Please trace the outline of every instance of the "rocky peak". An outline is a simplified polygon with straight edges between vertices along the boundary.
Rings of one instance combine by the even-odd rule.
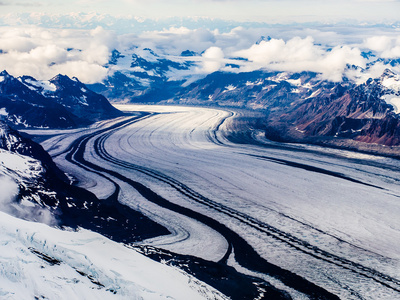
[[[264,41],[267,42],[271,40],[271,37],[270,36],[264,37],[266,36],[262,36],[256,41],[256,45],[258,45],[262,42]]]
[[[0,76],[5,77],[9,77],[10,76],[8,72],[6,70],[2,70],[4,71],[0,72]]]
[[[75,86],[77,82],[81,83],[77,80],[74,80],[65,75],[59,74],[57,75],[51,79],[49,81],[57,86],[57,88],[63,89],[67,87]]]
[[[382,74],[380,78],[382,79],[387,78],[394,78],[398,75],[395,73],[390,69],[386,68]]]
[[[386,93],[399,93],[400,91],[400,75],[396,73],[389,69],[385,69],[385,70],[379,79],[380,84],[385,88],[386,88]]]

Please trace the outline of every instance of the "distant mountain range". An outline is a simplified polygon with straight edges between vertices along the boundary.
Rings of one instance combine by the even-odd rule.
[[[366,69],[355,66],[347,66],[348,71],[357,71],[361,74],[367,74],[368,69],[378,64],[386,66],[386,70],[379,76],[358,84],[355,80],[345,77],[339,82],[332,82],[321,78],[320,74],[312,72],[302,72],[296,73],[262,70],[247,72],[215,72],[206,76],[190,73],[192,66],[196,64],[196,57],[200,54],[185,50],[179,57],[170,58],[156,54],[153,50],[146,48],[131,54],[123,54],[115,50],[107,67],[116,71],[101,83],[88,86],[92,89],[104,95],[113,101],[121,101],[133,103],[161,103],[229,107],[254,110],[264,113],[265,117],[258,125],[265,131],[268,138],[280,141],[318,143],[341,146],[351,141],[390,146],[400,146],[400,76],[392,71],[392,67],[400,66],[400,60],[392,59],[374,59],[373,53],[362,53],[371,60]],[[240,67],[232,63],[228,66],[233,70]],[[238,63],[243,59],[235,58]]]
[[[89,89],[76,78],[71,79],[63,75],[58,75],[48,81],[40,81],[28,76],[24,76],[17,78],[13,77],[5,71],[0,72],[0,118],[14,127],[19,128],[26,128],[30,127],[43,128],[70,128],[89,125],[96,121],[116,117],[123,114],[113,107],[104,96],[97,94]]]

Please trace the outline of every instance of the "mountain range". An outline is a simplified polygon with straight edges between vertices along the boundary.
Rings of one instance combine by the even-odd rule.
[[[200,54],[188,50],[181,53],[180,57],[164,57],[147,48],[130,54],[113,51],[108,67],[113,72],[101,83],[89,85],[92,90],[103,94],[112,101],[135,103],[160,103],[225,107],[261,112],[265,116],[257,121],[257,129],[263,130],[267,138],[278,141],[312,143],[377,152],[382,151],[390,153],[391,147],[400,145],[400,76],[393,71],[393,67],[397,67],[400,62],[395,59],[376,59],[372,53],[362,53],[371,60],[365,69],[352,65],[348,65],[345,74],[359,74],[366,77],[369,69],[379,65],[386,66],[380,76],[363,80],[343,76],[342,80],[338,82],[325,79],[315,72],[286,72],[261,69],[249,72],[239,72],[239,65],[231,64],[225,66],[234,71],[218,71],[203,76],[190,72],[196,64],[196,59]],[[234,58],[239,64],[242,58]],[[377,145],[390,146],[384,149]]]
[[[0,118],[9,124],[16,128],[71,128],[89,125],[96,121],[116,117],[123,114],[113,107],[104,96],[95,93],[90,90],[76,78],[71,79],[64,75],[58,75],[48,81],[39,81],[29,76],[24,76],[16,78],[5,71],[0,72]]]

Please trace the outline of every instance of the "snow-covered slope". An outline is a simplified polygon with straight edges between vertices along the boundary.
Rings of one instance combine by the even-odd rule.
[[[44,169],[40,161],[27,156],[0,149],[0,188],[1,192],[0,199],[0,210],[8,212],[21,218],[27,219],[49,224],[57,224],[55,217],[50,213],[51,209],[44,202],[57,201],[56,193],[46,188],[42,177],[44,174]],[[45,209],[46,205],[48,209]]]
[[[63,231],[41,224],[24,221],[0,212],[0,298],[6,300],[43,299],[185,299],[227,299],[215,290],[180,270],[154,261],[121,244],[110,241],[102,236],[86,230],[82,230],[78,232],[68,231]]]
[[[63,182],[56,175],[61,171],[57,169],[50,157],[39,145],[24,137],[0,121],[0,299],[167,299],[223,299],[227,298],[214,289],[181,270],[154,261],[120,243],[114,242],[99,234],[82,228],[90,228],[116,240],[130,242],[139,239],[165,234],[167,231],[140,214],[120,204],[107,199],[100,201],[92,194]],[[27,220],[41,223],[34,223]]]

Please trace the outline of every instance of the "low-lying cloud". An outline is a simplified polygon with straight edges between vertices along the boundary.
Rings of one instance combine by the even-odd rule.
[[[5,69],[15,76],[30,75],[39,79],[49,79],[60,73],[70,76],[75,76],[86,83],[92,83],[100,81],[106,76],[107,70],[104,66],[108,61],[112,50],[116,47],[116,37],[113,33],[100,28],[88,31],[72,30],[53,30],[37,28],[1,28],[0,31],[0,65],[1,69]]]
[[[380,57],[385,58],[399,58],[400,56],[400,35],[396,36],[398,37],[382,36],[377,36],[371,37],[366,39],[364,45],[365,47],[374,51],[378,52]]]
[[[0,175],[0,191],[1,189],[0,198],[0,210],[6,210],[8,204],[13,202],[17,196],[19,192],[19,190],[18,185],[10,178],[6,176]]]
[[[124,34],[118,35],[114,32],[98,27],[92,30],[62,29],[47,29],[39,27],[28,27],[22,28],[0,27],[0,69],[5,69],[14,76],[30,75],[38,79],[48,80],[59,73],[76,77],[86,83],[99,82],[116,69],[106,67],[113,49],[130,54],[137,49],[150,48],[160,55],[178,57],[182,51],[190,50],[198,54],[193,60],[197,63],[186,75],[211,73],[219,70],[236,72],[241,71],[250,71],[262,68],[271,70],[295,72],[304,71],[319,72],[324,79],[339,81],[345,73],[348,65],[355,65],[365,69],[368,60],[362,52],[373,51],[375,58],[400,58],[400,35],[393,30],[377,29],[376,37],[366,29],[360,28],[352,33],[347,29],[340,27],[328,27],[321,30],[297,27],[285,30],[276,28],[248,28],[240,27],[224,32],[202,28],[190,29],[183,27],[172,27],[157,31],[149,31],[138,34]],[[383,67],[377,64],[369,74],[352,74],[356,76],[366,78],[373,73],[379,73]],[[235,69],[226,67],[227,63],[236,64],[241,68]],[[239,57],[247,59],[234,62],[232,59]],[[259,40],[261,36],[265,36],[264,40]],[[273,38],[267,38],[269,34]]]
[[[0,211],[2,211],[9,214],[22,219],[40,222],[50,225],[57,225],[57,221],[51,213],[50,211],[36,205],[31,205],[27,206],[21,205],[16,200],[19,193],[19,188],[17,183],[11,178],[7,176],[0,174]]]
[[[251,63],[244,69],[253,70],[263,68],[280,71],[298,72],[305,71],[311,71],[321,73],[322,78],[334,81],[340,81],[342,77],[347,65],[356,65],[364,68],[366,65],[366,60],[361,56],[361,52],[358,48],[347,46],[337,46],[331,49],[326,49],[323,47],[315,44],[312,37],[302,38],[296,37],[286,42],[281,39],[272,39],[268,41],[262,41],[258,44],[253,45],[248,49],[237,51],[235,55],[248,59]]]
[[[221,69],[221,68],[224,64],[223,60],[224,58],[224,54],[221,48],[217,47],[210,47],[203,53],[202,57],[202,59],[203,57],[202,68],[198,70],[207,74],[215,72]]]

